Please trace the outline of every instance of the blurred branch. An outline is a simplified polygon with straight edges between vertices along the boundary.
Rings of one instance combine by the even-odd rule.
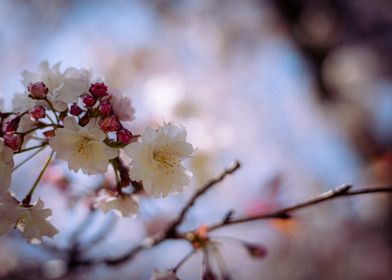
[[[248,217],[233,219],[225,219],[218,223],[213,225],[208,226],[208,230],[211,231],[225,226],[243,223],[251,221],[266,219],[276,218],[281,219],[290,219],[291,217],[290,212],[294,211],[327,201],[332,200],[339,197],[346,197],[365,194],[376,193],[388,193],[392,192],[392,187],[386,187],[364,188],[355,190],[351,190],[352,186],[350,185],[342,185],[320,194],[315,197],[286,208],[281,209],[267,213]]]
[[[153,248],[166,241],[176,239],[190,241],[186,238],[187,234],[197,232],[193,231],[184,233],[179,232],[178,228],[184,220],[190,209],[194,206],[196,201],[210,189],[222,181],[227,175],[232,174],[239,169],[241,163],[237,162],[232,166],[226,169],[218,176],[210,181],[196,192],[185,205],[177,217],[170,225],[169,227],[153,237],[147,238],[138,245],[123,255],[115,258],[89,259],[73,259],[73,267],[84,266],[90,266],[102,264],[113,266],[119,265],[132,260],[135,257],[142,251]],[[222,221],[207,227],[208,231],[212,231],[226,226],[243,223],[251,221],[275,218],[280,219],[291,219],[290,213],[297,210],[305,208],[340,197],[347,197],[366,194],[377,193],[392,193],[392,187],[384,187],[364,188],[353,190],[351,185],[342,185],[292,206],[280,209],[267,213],[254,216],[234,219],[229,211],[230,215],[226,215]]]
[[[92,237],[86,243],[82,244],[81,245],[84,250],[91,248],[95,245],[96,245],[102,242],[115,227],[116,223],[118,220],[116,216],[115,215],[111,215],[107,221],[103,224],[99,230],[97,230],[96,234]]]
[[[235,172],[239,169],[241,165],[238,161],[236,161],[233,166],[230,167],[225,170],[218,176],[209,181],[206,185],[199,189],[191,198],[183,208],[178,216],[176,220],[173,221],[167,232],[167,236],[168,236],[172,235],[174,236],[178,233],[175,232],[178,226],[182,223],[185,218],[186,215],[189,211],[194,205],[197,199],[206,193],[207,191],[220,182],[223,181],[226,176]]]
[[[204,194],[210,189],[214,186],[223,181],[226,176],[235,172],[240,167],[240,163],[236,161],[233,166],[226,169],[218,176],[212,179],[195,193],[185,205],[178,216],[171,224],[168,228],[161,233],[151,238],[144,239],[146,240],[138,245],[122,256],[115,258],[110,259],[94,260],[80,260],[73,264],[84,266],[90,266],[96,264],[104,263],[108,265],[117,265],[129,261],[135,257],[139,253],[144,250],[152,248],[167,240],[172,239],[185,239],[184,235],[177,232],[177,228],[184,220],[186,215],[189,211],[194,205],[197,199]]]
[[[71,244],[75,245],[75,246],[79,244],[79,238],[90,226],[93,222],[96,214],[96,209],[94,208],[90,208],[82,222],[80,223],[71,236],[71,239],[70,237]]]

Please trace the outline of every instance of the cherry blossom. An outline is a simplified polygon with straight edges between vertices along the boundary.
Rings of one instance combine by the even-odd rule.
[[[123,194],[116,197],[110,197],[104,198],[99,201],[98,202],[97,206],[105,213],[109,212],[111,210],[115,210],[115,211],[120,213],[124,217],[128,217],[132,215],[137,213],[138,209],[138,206],[136,202],[132,196],[127,194]]]
[[[132,103],[129,97],[125,96],[122,92],[116,89],[110,89],[109,92],[110,93],[112,98],[111,101],[113,109],[118,118],[123,121],[132,121],[134,118],[135,111],[132,105]]]
[[[64,127],[57,129],[55,137],[50,139],[50,145],[56,152],[57,158],[68,162],[68,168],[74,171],[82,170],[83,173],[90,174],[96,174],[106,172],[109,162],[109,160],[115,158],[118,154],[118,150],[108,146],[103,142],[107,135],[99,128],[99,125],[97,119],[91,119],[87,125],[83,127],[79,125],[73,117],[66,117],[64,120]]]
[[[7,234],[13,230],[18,221],[22,214],[22,209],[19,208],[19,202],[13,197],[9,191],[4,190],[0,190],[0,236]]]
[[[39,199],[35,205],[31,207],[23,207],[22,215],[18,218],[17,227],[22,233],[22,237],[26,238],[29,242],[42,241],[42,236],[52,237],[59,232],[53,225],[49,223],[48,219],[52,214],[52,210],[48,209],[44,209],[44,202]]]
[[[171,192],[176,191],[181,192],[184,186],[189,185],[189,177],[182,163],[183,160],[190,157],[194,150],[191,144],[186,141],[186,132],[185,128],[176,126],[169,123],[155,130],[149,127],[145,129],[144,133],[141,136],[141,142],[131,143],[125,149],[126,154],[132,159],[131,163],[130,178],[136,181],[142,181],[145,191],[150,195],[157,197],[165,197]]]

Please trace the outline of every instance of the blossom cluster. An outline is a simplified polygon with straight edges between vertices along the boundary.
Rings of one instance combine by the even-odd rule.
[[[181,192],[184,186],[188,185],[190,174],[183,165],[183,161],[191,156],[194,150],[191,144],[186,141],[187,134],[185,128],[166,123],[156,128],[147,127],[142,134],[135,134],[127,128],[127,123],[133,120],[135,111],[129,98],[120,91],[111,87],[101,78],[94,78],[90,70],[71,67],[61,72],[60,63],[50,66],[46,61],[39,65],[36,71],[24,71],[22,75],[23,93],[15,94],[12,103],[12,109],[9,113],[0,107],[0,236],[16,229],[29,241],[42,240],[43,236],[53,237],[58,231],[49,221],[52,211],[44,207],[44,202],[40,199],[35,203],[31,202],[33,194],[53,155],[58,159],[67,163],[69,170],[90,175],[106,173],[111,166],[117,180],[114,189],[106,190],[105,196],[96,198],[96,206],[105,212],[116,210],[124,216],[131,216],[139,210],[134,196],[135,190],[131,188],[135,184],[142,187],[147,194],[157,198],[166,196],[172,192]],[[40,175],[23,200],[19,201],[10,190],[12,176],[14,169],[14,156],[36,149],[43,149],[50,146],[52,152]]]

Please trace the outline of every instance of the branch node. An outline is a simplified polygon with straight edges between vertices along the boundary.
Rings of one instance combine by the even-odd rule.
[[[348,184],[345,184],[341,185],[333,189],[333,193],[336,195],[342,195],[348,192],[352,187],[352,185]]]
[[[285,212],[282,213],[276,216],[276,218],[283,219],[291,219],[292,217],[289,213]]]

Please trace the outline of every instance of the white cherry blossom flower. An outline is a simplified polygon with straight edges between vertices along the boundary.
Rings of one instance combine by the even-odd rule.
[[[28,208],[20,206],[20,209],[23,209],[22,215],[19,218],[17,224],[17,228],[21,231],[22,237],[27,239],[28,241],[32,243],[37,241],[42,242],[42,237],[45,236],[52,237],[59,232],[53,225],[49,223],[48,219],[52,214],[52,209],[44,209],[44,205],[43,201],[39,199],[37,203],[33,206]]]
[[[35,126],[36,127],[37,122],[32,120],[31,119],[29,114],[22,116],[19,123],[17,131],[19,133],[25,133],[32,130]],[[25,147],[29,141],[33,137],[35,132],[33,132],[26,134],[23,138],[23,146],[21,147]]]
[[[159,271],[158,269],[154,269],[154,271],[152,275],[151,280],[179,280],[179,279],[176,274],[173,270]]]
[[[90,86],[91,82],[90,83],[91,77],[91,72],[85,68],[80,70],[76,68],[72,67],[65,70],[63,76],[63,87],[57,91],[57,99],[66,103],[72,103],[76,101],[78,97],[87,92]]]
[[[37,105],[37,101],[32,99],[28,97],[28,93],[19,93],[15,94],[12,100],[12,102],[13,112],[18,113],[23,113],[29,110],[35,106]]]
[[[64,120],[64,127],[56,130],[56,135],[50,139],[49,145],[56,151],[57,158],[68,162],[68,168],[76,172],[81,169],[84,174],[94,174],[103,173],[107,171],[109,160],[115,158],[118,154],[118,150],[108,146],[103,142],[107,135],[99,128],[98,119],[91,119],[89,123],[84,127],[79,126],[73,117],[66,117]]]
[[[112,96],[111,101],[112,106],[115,113],[121,121],[132,121],[134,118],[135,111],[132,105],[132,103],[129,97],[125,95],[119,90],[111,88],[109,89],[109,93]]]
[[[32,120],[29,114],[22,116],[20,119],[17,131],[19,133],[25,133],[29,131],[35,127],[36,127],[37,123],[37,122]],[[26,141],[26,138],[25,139]]]
[[[60,62],[51,67],[49,65],[47,61],[43,61],[39,66],[36,72],[25,71],[21,74],[23,78],[22,82],[27,89],[30,83],[43,82],[49,91],[47,97],[47,98],[52,104],[55,110],[60,111],[66,110],[68,106],[67,104],[77,102],[78,97],[87,91],[90,85],[91,73],[87,70],[79,70],[75,68],[68,68],[62,74],[60,71]],[[28,101],[23,101],[20,97],[14,102],[14,111],[23,104],[28,104]],[[35,104],[48,107],[47,102],[42,100],[34,101]],[[26,98],[28,94],[26,90],[25,94]]]
[[[12,170],[14,166],[13,153],[12,149],[8,148],[9,147],[4,146],[4,142],[3,139],[0,139],[0,190],[8,189],[10,185],[11,179]]]
[[[189,177],[185,169],[182,164],[183,160],[191,156],[194,151],[192,145],[186,142],[186,132],[185,128],[176,126],[169,123],[155,130],[149,127],[145,129],[144,133],[141,136],[141,142],[131,143],[124,149],[127,155],[132,159],[131,163],[130,174],[131,179],[143,182],[143,187],[147,193],[155,197],[166,197],[170,192],[177,191],[181,192],[184,186],[189,183]]]
[[[127,194],[122,194],[124,195],[120,195],[117,197],[107,197],[102,199],[98,201],[97,206],[100,209],[105,213],[109,212],[111,210],[115,210],[115,212],[119,212],[124,217],[129,217],[132,215],[136,214],[138,210],[138,206],[137,203],[132,196]]]
[[[19,202],[12,196],[10,192],[4,190],[0,190],[0,236],[7,234],[12,231],[17,223],[23,212],[19,207]]]

